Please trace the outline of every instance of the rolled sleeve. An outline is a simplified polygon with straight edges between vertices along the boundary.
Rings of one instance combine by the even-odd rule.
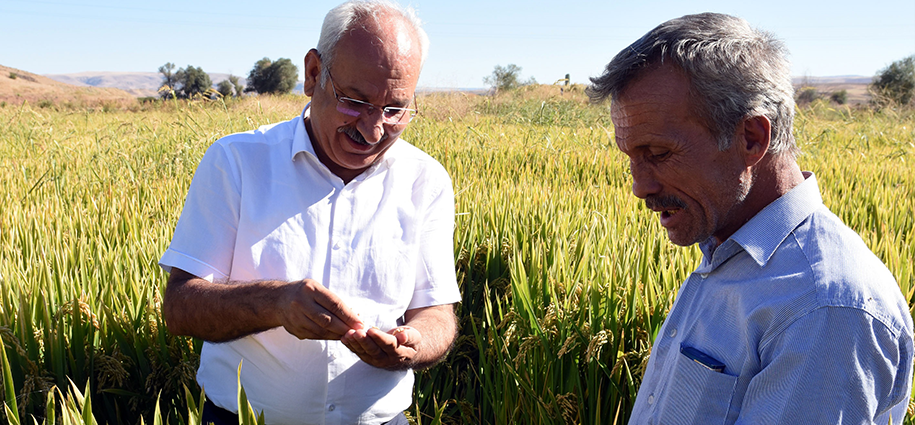
[[[210,280],[226,279],[231,273],[233,254],[238,227],[240,206],[240,188],[237,170],[223,145],[217,142],[208,149],[196,171],[188,192],[184,207],[176,227],[173,238],[168,248],[159,261],[160,266],[169,273],[174,266],[195,275]]]
[[[863,310],[849,307],[823,307],[805,315],[760,349],[760,362],[766,366],[751,381],[744,398],[738,423],[745,424],[773,423],[838,424],[855,424],[888,423],[892,416],[892,423],[902,423],[909,397],[907,384],[912,378],[912,339],[910,335],[887,326]]]
[[[423,222],[420,239],[419,258],[417,269],[416,286],[408,309],[455,303],[462,299],[456,281],[453,244],[454,236],[454,195],[450,179],[442,168],[440,175],[435,181],[440,182],[441,186],[431,194],[427,216]]]

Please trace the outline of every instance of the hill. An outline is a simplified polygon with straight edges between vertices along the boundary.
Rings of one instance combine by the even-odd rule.
[[[81,87],[56,81],[52,79],[17,69],[0,65],[0,103],[19,105],[25,102],[40,105],[44,102],[49,102],[55,104],[69,104],[79,106],[101,106],[108,105],[125,106],[137,103],[135,96],[123,90],[115,88]]]
[[[806,87],[814,87],[820,95],[828,96],[832,93],[845,90],[847,94],[847,103],[851,105],[856,105],[868,103],[871,99],[871,95],[868,91],[868,86],[872,81],[872,77],[856,76],[833,76],[829,77],[797,77],[792,80],[796,90]]]
[[[151,72],[80,72],[82,73],[58,74],[48,74],[44,76],[60,82],[78,86],[89,87],[105,87],[122,89],[139,97],[148,96],[156,96],[163,79],[161,73]],[[215,89],[218,83],[229,78],[230,74],[220,73],[208,73]],[[303,90],[303,84],[300,80],[292,92],[301,94]],[[239,81],[242,86],[246,86],[246,78],[239,76]]]
[[[161,84],[162,78],[160,74],[152,72],[80,72],[82,73],[62,74],[48,74],[44,76],[56,81],[82,87],[116,88],[120,89],[139,97],[146,96],[156,96],[158,87]]]

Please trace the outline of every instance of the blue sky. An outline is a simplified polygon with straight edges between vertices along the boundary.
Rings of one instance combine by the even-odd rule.
[[[875,0],[866,2],[807,0],[755,2],[706,0],[686,1],[542,1],[412,0],[401,2],[416,8],[431,39],[431,50],[419,84],[424,87],[480,87],[496,65],[516,64],[522,68],[522,79],[533,77],[540,83],[551,83],[569,73],[575,83],[586,83],[588,77],[599,75],[613,55],[656,25],[684,14],[712,11],[743,17],[756,27],[775,33],[790,49],[794,76],[872,75],[894,61],[915,53],[915,0]],[[155,72],[163,63],[198,66],[209,72],[246,76],[257,59],[286,57],[298,64],[317,39],[325,12],[340,2],[319,0],[199,1],[0,0],[0,64],[40,74],[74,73],[88,71]]]

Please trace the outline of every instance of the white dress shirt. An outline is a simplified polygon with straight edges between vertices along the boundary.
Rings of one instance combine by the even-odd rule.
[[[339,296],[368,325],[387,330],[397,327],[406,310],[458,302],[461,296],[455,278],[453,243],[454,211],[453,191],[448,173],[436,160],[401,139],[395,142],[377,162],[346,185],[318,161],[303,122],[309,111],[307,105],[302,115],[289,121],[222,138],[207,150],[195,174],[171,244],[159,262],[167,272],[176,267],[211,281],[299,280],[311,277]],[[412,371],[389,372],[364,363],[338,341],[300,340],[281,327],[226,343],[204,343],[197,379],[212,402],[231,411],[237,411],[237,369],[242,361],[241,381],[253,407],[264,412],[267,424],[376,424],[389,420],[410,406],[413,380]]]

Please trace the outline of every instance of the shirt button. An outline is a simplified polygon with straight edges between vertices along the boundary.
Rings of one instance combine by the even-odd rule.
[[[648,398],[648,404],[653,404],[655,398],[653,394],[650,394]]]
[[[330,404],[328,407],[328,411],[332,411],[331,412],[335,410],[335,406],[334,404]]]
[[[676,328],[672,328],[668,333],[668,336],[672,338],[672,337],[676,336],[677,332],[677,330]]]

